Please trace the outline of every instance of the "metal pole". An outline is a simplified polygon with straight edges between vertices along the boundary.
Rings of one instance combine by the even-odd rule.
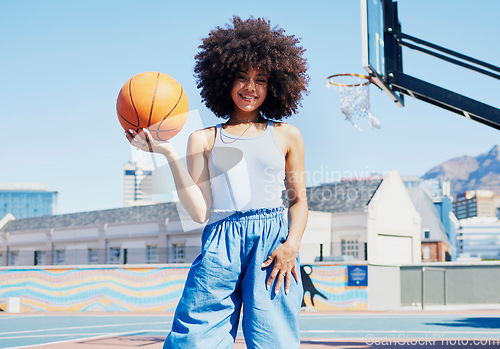
[[[422,267],[421,278],[421,309],[424,310],[424,295],[425,285],[424,281],[425,279],[424,274],[426,267]]]
[[[449,57],[435,52],[400,40],[400,45],[419,51],[438,58],[448,62],[474,71],[488,76],[496,79],[500,79],[500,75],[489,71],[484,69],[482,69],[472,65]],[[499,68],[494,66],[490,69],[496,70]]]
[[[323,244],[320,244],[320,254],[319,261],[323,261]]]
[[[447,303],[447,295],[446,278],[446,269],[444,269],[443,275],[444,281],[443,279],[444,291],[444,304],[446,307]]]
[[[461,115],[494,128],[500,129],[500,109],[446,89],[441,87],[399,72],[391,72],[392,76],[389,80],[390,84],[399,91],[403,93]]]
[[[435,50],[443,52],[447,54],[461,59],[484,67],[495,71],[500,72],[500,67],[488,63],[454,51],[440,46],[418,38],[400,32],[396,32],[395,35],[400,45],[406,44],[400,40],[403,39],[407,39],[421,45],[429,47]]]

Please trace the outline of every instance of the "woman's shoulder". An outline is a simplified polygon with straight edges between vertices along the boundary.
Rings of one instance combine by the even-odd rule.
[[[214,135],[217,126],[210,126],[200,129],[199,129],[191,133],[191,137],[192,136],[198,137],[203,135],[206,136],[211,134]]]
[[[288,139],[294,139],[301,138],[301,133],[299,129],[297,127],[285,122],[273,122],[274,129],[276,133],[285,137]]]
[[[215,139],[216,130],[216,126],[211,126],[201,129],[197,130],[191,133],[189,139],[190,137],[190,142],[200,146],[204,148],[208,147],[212,145]]]
[[[303,142],[300,130],[296,127],[290,124],[283,122],[274,122],[273,126],[275,136],[278,143],[281,147],[284,154],[287,155],[292,151],[299,148],[303,148]]]

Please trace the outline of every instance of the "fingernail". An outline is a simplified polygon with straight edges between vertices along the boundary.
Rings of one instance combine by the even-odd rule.
[[[275,296],[276,294],[277,296],[278,290],[275,289],[274,292]]]
[[[266,284],[266,290],[270,289],[269,288],[269,284]]]
[[[288,291],[290,290],[286,289],[285,290],[285,295],[288,295]]]

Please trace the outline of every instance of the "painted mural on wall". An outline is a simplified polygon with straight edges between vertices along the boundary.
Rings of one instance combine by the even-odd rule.
[[[348,286],[349,281],[347,265],[301,265],[301,274],[304,290],[304,296],[302,302],[303,307],[321,311],[350,310],[368,310],[368,290],[367,286]]]
[[[133,268],[120,267],[112,268],[32,269],[14,269],[0,270],[0,298],[13,297],[21,297],[21,312],[42,311],[137,311],[174,311],[181,294],[189,268],[185,267]]]
[[[114,311],[155,312],[174,311],[177,303],[181,296],[189,266],[179,266],[135,267],[131,266],[67,268],[10,268],[0,269],[0,309],[5,310],[7,297],[21,297],[21,312],[50,311],[57,312],[102,311]],[[304,265],[300,267],[304,290],[303,307],[320,311],[339,310],[366,310],[368,301],[367,287],[347,287],[347,265]]]

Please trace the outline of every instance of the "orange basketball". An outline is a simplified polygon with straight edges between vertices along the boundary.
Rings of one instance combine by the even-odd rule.
[[[123,86],[119,93],[117,100],[117,112],[120,123],[125,130],[133,129],[138,132],[143,128],[147,128],[155,139],[165,141],[170,139],[180,132],[186,121],[188,113],[188,100],[184,90],[180,84],[173,78],[165,74],[158,72],[145,72],[136,75],[129,79]]]

